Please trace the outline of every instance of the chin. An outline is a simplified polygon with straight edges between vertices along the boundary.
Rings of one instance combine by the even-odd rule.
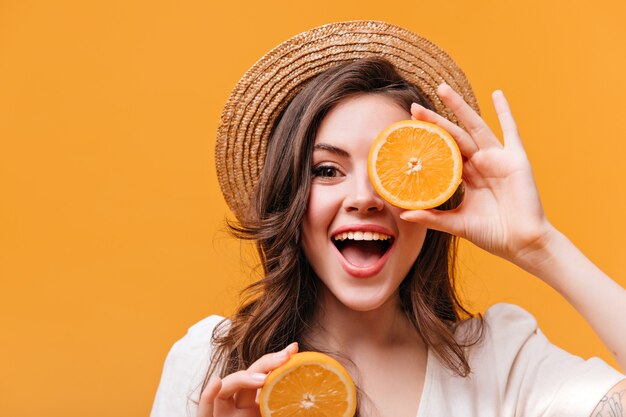
[[[385,305],[389,298],[390,297],[381,297],[380,294],[340,294],[335,296],[338,302],[346,308],[356,312],[367,312],[374,311]]]

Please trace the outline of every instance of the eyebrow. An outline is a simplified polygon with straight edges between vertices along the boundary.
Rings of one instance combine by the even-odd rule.
[[[338,156],[346,158],[349,157],[349,153],[342,149],[329,144],[323,143],[319,143],[314,145],[313,151],[325,151],[330,152]]]

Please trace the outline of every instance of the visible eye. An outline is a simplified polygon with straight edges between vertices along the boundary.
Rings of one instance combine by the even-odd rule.
[[[339,170],[335,167],[330,165],[321,165],[313,168],[313,177],[319,177],[330,178],[339,176],[340,174]]]

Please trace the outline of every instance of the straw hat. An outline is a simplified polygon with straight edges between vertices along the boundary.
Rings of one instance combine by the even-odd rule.
[[[267,142],[277,117],[309,80],[332,66],[366,57],[381,57],[392,63],[402,76],[422,90],[428,97],[438,113],[458,124],[455,117],[443,104],[436,93],[436,87],[444,81],[462,95],[468,104],[478,111],[478,105],[470,84],[463,72],[445,52],[431,42],[403,28],[379,21],[349,21],[329,24],[303,32],[280,44],[264,56],[245,73],[231,93],[225,105],[218,128],[215,157],[218,179],[227,204],[240,221],[245,215],[252,191],[260,175],[265,159]]]

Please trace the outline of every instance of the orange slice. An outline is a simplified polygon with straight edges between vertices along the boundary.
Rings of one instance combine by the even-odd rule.
[[[356,389],[349,374],[341,364],[334,359],[324,354],[317,352],[301,352],[293,355],[288,362],[271,372],[268,377],[261,391],[259,399],[261,415],[265,417],[282,417],[291,416],[314,417],[353,417],[356,409]]]
[[[393,124],[380,133],[371,147],[368,158],[368,171],[371,182],[380,196],[395,206],[413,210],[437,207],[452,196],[461,182],[463,161],[458,147],[453,137],[445,130],[434,124],[417,120],[405,120]]]

